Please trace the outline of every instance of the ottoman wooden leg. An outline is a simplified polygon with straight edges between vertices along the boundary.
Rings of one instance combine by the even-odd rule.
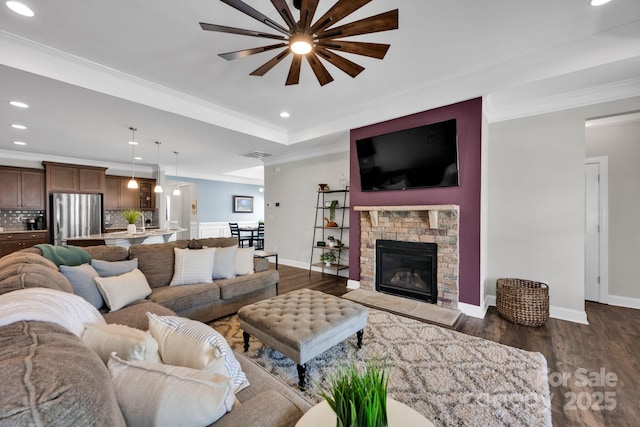
[[[297,367],[299,378],[299,386],[300,390],[305,390],[306,386],[306,374],[307,364],[298,364]]]
[[[361,349],[362,345],[363,336],[364,332],[363,329],[362,329],[357,332],[357,345],[358,349]]]
[[[244,352],[247,352],[249,348],[249,344],[250,334],[246,332],[243,331],[244,348]]]

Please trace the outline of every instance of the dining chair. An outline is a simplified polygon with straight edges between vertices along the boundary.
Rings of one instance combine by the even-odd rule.
[[[258,223],[258,228],[255,239],[255,243],[254,245],[256,250],[264,250],[264,223]]]
[[[238,241],[238,246],[240,247],[252,246],[252,236],[248,237],[241,236],[241,234],[239,228],[238,223],[233,223],[229,222],[229,225],[231,233],[231,237],[235,237]],[[246,246],[245,245],[246,242]]]

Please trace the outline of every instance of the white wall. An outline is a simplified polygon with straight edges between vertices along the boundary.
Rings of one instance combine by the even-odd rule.
[[[310,262],[318,184],[327,183],[331,188],[338,189],[340,178],[349,179],[349,156],[348,151],[310,159],[275,165],[265,166],[265,249],[279,252],[279,260],[284,264],[307,268]],[[277,202],[280,206],[276,207]]]
[[[584,199],[585,119],[638,110],[640,106],[640,97],[630,99],[548,114],[491,124],[488,145],[488,192],[487,196],[488,214],[487,295],[495,295],[495,280],[499,277],[518,277],[547,282],[550,287],[551,316],[585,323],[584,300]]]
[[[640,301],[640,264],[638,256],[640,250],[640,121],[621,124],[588,128],[586,132],[586,153],[588,157],[607,156],[609,167],[608,181],[609,207],[609,295],[620,297],[633,298]]]

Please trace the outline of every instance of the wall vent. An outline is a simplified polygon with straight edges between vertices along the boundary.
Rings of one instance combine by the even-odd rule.
[[[273,155],[264,152],[258,151],[253,151],[246,153],[240,155],[242,156],[252,158],[261,159],[272,156]]]

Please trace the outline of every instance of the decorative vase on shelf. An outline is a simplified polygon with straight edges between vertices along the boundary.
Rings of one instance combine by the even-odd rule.
[[[131,234],[136,232],[136,225],[134,224],[128,224],[127,227],[127,233]]]

